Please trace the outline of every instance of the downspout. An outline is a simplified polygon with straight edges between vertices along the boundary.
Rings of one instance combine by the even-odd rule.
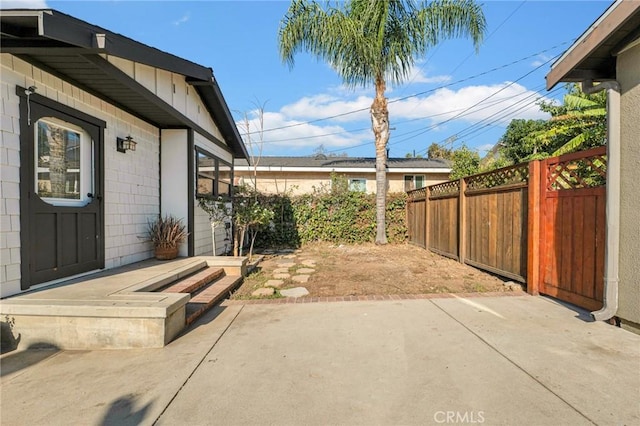
[[[620,84],[614,80],[603,82],[595,86],[591,80],[582,81],[582,91],[586,94],[591,94],[607,89],[607,155],[606,198],[606,238],[604,276],[604,294],[603,307],[599,310],[590,313],[595,321],[608,320],[616,315],[618,307],[619,261],[619,248],[620,186],[621,145],[620,134]]]

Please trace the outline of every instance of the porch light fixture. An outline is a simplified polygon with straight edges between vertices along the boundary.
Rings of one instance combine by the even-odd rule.
[[[117,138],[117,151],[120,152],[124,153],[128,150],[131,151],[135,151],[136,149],[137,142],[134,141],[132,137],[129,135],[125,138]]]

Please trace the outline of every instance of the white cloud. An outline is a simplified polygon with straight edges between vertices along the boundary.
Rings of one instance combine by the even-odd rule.
[[[45,0],[3,0],[1,7],[4,9],[45,9],[49,8]]]
[[[292,119],[279,112],[265,112],[263,118],[263,129],[278,129],[262,133],[263,147],[263,155],[269,155],[277,150],[282,155],[282,149],[287,148],[286,155],[295,155],[296,151],[307,153],[312,149],[322,144],[328,150],[338,150],[356,145],[372,140],[371,130],[355,132],[349,132],[344,127],[337,125],[331,125],[307,123],[303,120]],[[257,150],[261,139],[259,131],[261,127],[257,116],[253,113],[249,121],[249,128],[252,134],[250,141],[246,134],[246,126],[244,120],[236,124],[246,144],[253,143]]]
[[[285,106],[279,111],[287,117],[294,117],[298,119],[311,120],[321,118],[337,116],[333,121],[344,122],[360,121],[369,118],[369,109],[374,98],[362,95],[350,100],[346,97],[338,97],[334,95],[324,94],[319,94],[311,97],[304,97],[292,104]]]
[[[423,98],[411,98],[389,104],[390,113],[394,118],[411,119],[425,118],[435,122],[441,122],[449,120],[462,120],[468,122],[475,122],[485,119],[498,119],[502,122],[508,122],[514,117],[530,119],[548,118],[548,114],[541,112],[536,103],[543,99],[550,100],[518,84],[505,83],[493,85],[467,86],[456,91],[446,88],[438,89],[435,93]]]
[[[430,76],[426,74],[423,67],[413,67],[409,74],[407,81],[408,84],[413,84],[422,83],[426,84],[445,83],[451,81],[452,77],[448,75],[440,75]],[[402,87],[401,83],[398,87]]]
[[[190,16],[189,12],[186,12],[182,17],[172,23],[176,26],[177,26],[181,25],[185,23],[190,20]]]
[[[278,111],[267,111],[264,115],[264,129],[278,129],[263,134],[265,156],[277,150],[280,154],[296,155],[296,151],[307,153],[321,144],[329,150],[338,150],[373,141],[373,136],[370,129],[369,109],[373,98],[362,95],[339,95],[334,91],[305,97],[283,107]],[[390,98],[389,108],[392,127],[398,125],[399,132],[404,131],[404,126],[433,126],[436,130],[447,123],[467,125],[481,122],[504,127],[513,118],[534,119],[546,119],[549,115],[540,111],[536,103],[547,98],[516,83],[505,82],[492,85],[467,86],[456,90],[441,88],[427,96],[410,98],[395,102]],[[254,110],[250,115],[250,132],[257,132],[260,127]],[[241,133],[247,133],[243,123],[239,121],[238,126]],[[259,135],[255,133],[251,137],[254,143],[259,140]],[[332,119],[323,120],[331,116],[339,116]]]

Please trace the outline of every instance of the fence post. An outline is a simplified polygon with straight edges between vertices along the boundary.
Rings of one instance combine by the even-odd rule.
[[[541,163],[539,159],[529,162],[528,200],[527,265],[527,292],[532,295],[538,295],[540,283],[540,237],[541,239],[540,226],[541,190]]]
[[[426,186],[425,195],[425,199],[424,206],[425,212],[424,216],[425,220],[424,236],[425,240],[425,249],[428,250],[429,248],[429,227],[430,223],[429,212],[429,201],[430,193],[431,191],[429,186]]]
[[[465,194],[466,188],[466,180],[460,177],[459,182],[458,213],[458,255],[460,263],[464,263],[466,256],[466,198]]]

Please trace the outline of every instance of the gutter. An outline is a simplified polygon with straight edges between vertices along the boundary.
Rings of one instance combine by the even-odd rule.
[[[620,119],[620,84],[614,80],[602,82],[594,87],[593,80],[584,80],[582,84],[582,91],[587,94],[591,94],[607,89],[607,159],[606,222],[606,238],[604,276],[604,295],[603,306],[600,310],[591,312],[592,318],[597,321],[605,321],[615,316],[618,308],[619,264],[619,247],[620,231],[619,227],[620,207],[620,161],[621,156]]]

